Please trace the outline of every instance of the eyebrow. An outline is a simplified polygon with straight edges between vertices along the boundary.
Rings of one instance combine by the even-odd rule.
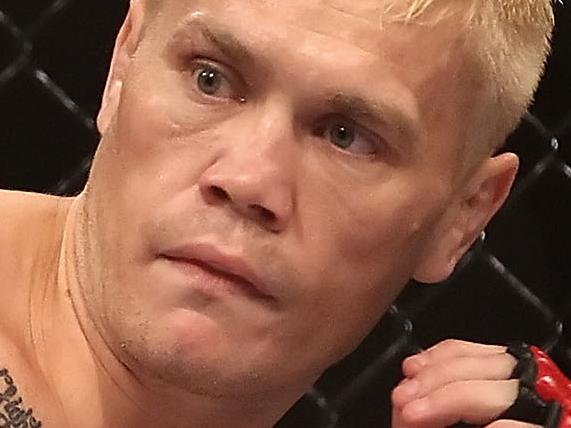
[[[410,143],[416,140],[420,134],[417,124],[397,103],[382,99],[377,100],[369,99],[356,95],[339,92],[326,98],[326,105],[334,112],[356,120],[369,123],[373,126],[380,126],[396,131],[405,143]],[[225,56],[243,64],[261,66],[255,54],[233,34],[221,28],[201,19],[194,19],[184,24],[185,30],[198,30],[202,36]]]
[[[359,120],[396,130],[399,135],[407,142],[411,142],[417,139],[419,135],[419,131],[418,127],[412,118],[398,106],[386,101],[382,102],[373,101],[369,101],[359,96],[349,95],[340,93],[329,97],[327,103],[334,112]]]
[[[196,26],[200,31],[203,37],[211,43],[223,54],[228,57],[243,63],[254,63],[256,59],[255,55],[237,38],[232,34],[221,29],[211,30],[204,22],[197,21],[190,24],[190,26]]]

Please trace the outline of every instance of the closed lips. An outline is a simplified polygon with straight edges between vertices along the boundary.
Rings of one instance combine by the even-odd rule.
[[[267,292],[267,288],[250,266],[240,257],[227,254],[212,245],[202,244],[196,245],[188,245],[165,251],[161,256],[170,261],[179,264],[186,264],[196,266],[215,276],[223,278],[229,281],[251,296],[263,299],[275,299],[272,295]]]

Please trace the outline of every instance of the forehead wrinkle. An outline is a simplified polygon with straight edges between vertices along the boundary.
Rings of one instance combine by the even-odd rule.
[[[360,69],[359,79],[361,88],[376,88],[375,93],[383,98],[394,99],[412,117],[419,119],[418,87],[418,72],[412,80],[408,77],[411,57],[403,49],[408,43],[419,44],[408,36],[403,40],[397,37],[397,46],[392,46],[395,40],[394,33],[401,34],[396,24],[382,28],[344,9],[339,11],[339,0],[291,0],[297,7],[287,7],[288,14],[281,11],[283,3],[260,0],[250,0],[250,7],[232,2],[196,0],[189,7],[178,9],[178,13],[172,17],[180,24],[187,25],[194,19],[206,21],[209,27],[218,29],[230,34],[256,56],[258,64],[289,64],[290,56],[295,56],[299,65],[304,58],[313,59],[303,72],[318,84],[324,81],[318,76],[325,66],[333,78],[326,89],[330,94],[334,91],[350,95],[351,85],[339,73]],[[239,21],[230,19],[239,9],[244,18]],[[423,67],[422,78],[427,79],[432,67]],[[366,70],[379,70],[382,76],[363,72]],[[253,25],[262,19],[267,25]],[[415,60],[416,68],[421,61]],[[322,68],[312,67],[319,64]],[[342,32],[335,30],[345,28]]]
[[[380,1],[371,2],[348,0],[323,0],[323,3],[342,14],[358,18],[370,24],[377,25],[380,20]],[[351,6],[349,10],[347,7],[347,2]]]
[[[381,53],[378,42],[380,27],[379,18],[369,19],[360,13],[363,8],[355,10],[350,10],[335,3],[330,0],[319,0],[295,9],[297,11],[286,18],[289,24],[309,32],[315,33],[331,39],[336,39],[358,48],[370,54],[377,56]],[[377,12],[374,16],[378,16]]]

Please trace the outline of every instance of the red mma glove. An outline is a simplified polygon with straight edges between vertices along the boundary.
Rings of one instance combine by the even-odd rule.
[[[501,415],[500,419],[510,419],[533,423],[549,428],[571,428],[571,382],[560,370],[545,352],[534,346],[529,346],[522,343],[509,345],[508,352],[518,360],[517,364],[512,374],[512,379],[519,379],[519,394],[513,405]]]

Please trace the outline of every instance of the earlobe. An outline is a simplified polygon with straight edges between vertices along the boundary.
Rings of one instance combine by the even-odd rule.
[[[447,279],[453,272],[462,255],[458,250],[461,246],[463,238],[463,234],[460,228],[454,227],[438,227],[435,238],[425,252],[412,278],[419,282],[429,284],[439,283]],[[449,221],[445,221],[441,224],[449,224]]]
[[[110,69],[107,80],[102,99],[102,104],[97,119],[97,125],[99,132],[103,135],[107,129],[118,108],[121,96],[123,85],[123,80],[131,60],[138,46],[143,31],[144,17],[145,12],[142,0],[132,0],[130,6],[129,11],[125,20],[117,37],[111,62]]]
[[[451,207],[443,218],[436,232],[434,240],[425,253],[415,272],[414,279],[424,283],[434,283],[443,281],[451,275],[459,261],[472,245],[504,202],[508,195],[516,175],[519,164],[517,156],[511,153],[506,153],[486,160],[465,187],[456,200],[455,205]]]

